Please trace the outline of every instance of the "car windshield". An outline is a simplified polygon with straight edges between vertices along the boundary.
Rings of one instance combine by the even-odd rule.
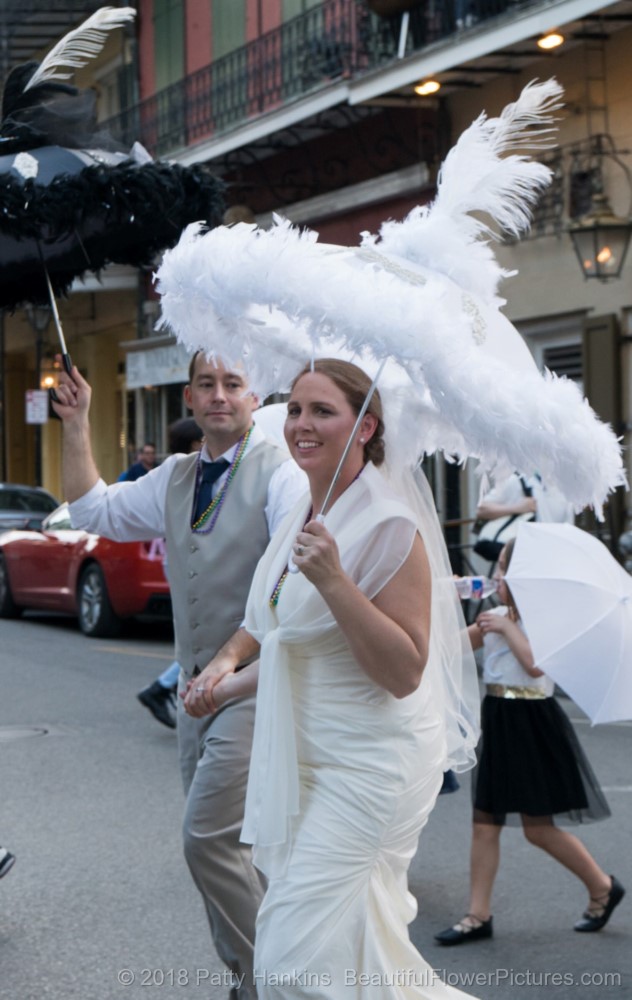
[[[23,511],[38,513],[51,513],[57,505],[55,500],[46,493],[17,488],[15,489],[0,489],[0,510]]]
[[[67,504],[65,503],[59,507],[43,521],[42,526],[43,530],[52,531],[69,530],[73,528]]]

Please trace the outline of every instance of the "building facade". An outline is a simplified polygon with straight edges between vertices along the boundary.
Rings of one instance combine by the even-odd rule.
[[[500,241],[497,254],[507,270],[519,272],[503,284],[506,314],[523,333],[539,365],[579,380],[597,412],[614,425],[627,444],[632,424],[629,346],[632,333],[632,254],[626,258],[617,279],[586,278],[567,231],[569,223],[588,213],[601,186],[618,217],[630,219],[632,127],[629,46],[632,36],[632,1],[604,5],[594,0],[422,0],[138,0],[138,15],[128,53],[136,81],[131,88],[129,71],[120,73],[122,105],[107,125],[128,143],[139,139],[153,154],[186,164],[203,163],[225,182],[228,206],[246,206],[264,227],[275,212],[319,232],[322,242],[356,244],[364,230],[375,232],[384,218],[401,219],[414,205],[431,200],[441,159],[464,128],[483,111],[495,116],[531,79],[555,76],[564,87],[566,103],[552,147],[542,154],[553,170],[553,182],[538,206],[530,235],[518,243]],[[180,414],[184,358],[171,340],[154,332],[157,305],[149,276],[141,274],[133,291],[113,295],[117,309],[129,309],[126,322],[117,322],[115,309],[106,329],[76,327],[76,351],[109,418],[95,443],[101,467],[113,478],[131,440],[156,439],[160,447],[166,422]],[[436,462],[431,467],[440,508],[454,546],[468,544],[470,519],[479,494],[476,476]],[[612,503],[605,531],[615,538],[629,519],[627,494]],[[563,40],[556,48],[542,49],[537,42],[554,28]],[[419,96],[414,87],[430,80],[440,85],[431,95]],[[17,365],[16,351],[5,348],[8,367]],[[46,485],[55,486],[53,459]],[[95,321],[110,310],[105,300]]]

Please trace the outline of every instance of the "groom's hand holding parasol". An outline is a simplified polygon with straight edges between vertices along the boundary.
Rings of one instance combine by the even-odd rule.
[[[54,411],[67,425],[74,420],[86,418],[89,410],[91,398],[91,387],[81,375],[76,366],[72,365],[69,372],[64,369],[59,376],[59,383],[52,404]],[[56,361],[61,362],[62,356],[56,354]]]
[[[52,408],[62,422],[64,439],[63,454],[63,480],[67,502],[72,502],[85,494],[97,483],[99,476],[92,454],[90,439],[89,412],[92,389],[74,365],[69,373],[63,370],[60,374],[55,401],[51,401]]]

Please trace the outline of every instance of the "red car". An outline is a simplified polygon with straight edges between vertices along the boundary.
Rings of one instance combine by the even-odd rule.
[[[11,530],[0,535],[0,617],[18,617],[23,610],[48,610],[76,615],[83,634],[98,637],[114,636],[119,632],[123,619],[142,614],[164,617],[172,615],[169,589],[163,570],[164,545],[163,541],[118,543],[103,537],[72,528],[68,508],[64,502],[43,521],[40,530]]]

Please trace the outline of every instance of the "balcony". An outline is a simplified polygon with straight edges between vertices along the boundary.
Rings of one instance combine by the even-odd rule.
[[[156,156],[174,155],[186,148],[224,135],[247,123],[340,83],[349,83],[398,64],[397,54],[401,17],[378,17],[360,0],[326,0],[318,6],[196,72],[129,109],[107,123],[113,134],[127,145],[138,139]],[[452,46],[485,28],[511,21],[526,12],[557,6],[549,0],[427,0],[411,12],[406,55]]]

